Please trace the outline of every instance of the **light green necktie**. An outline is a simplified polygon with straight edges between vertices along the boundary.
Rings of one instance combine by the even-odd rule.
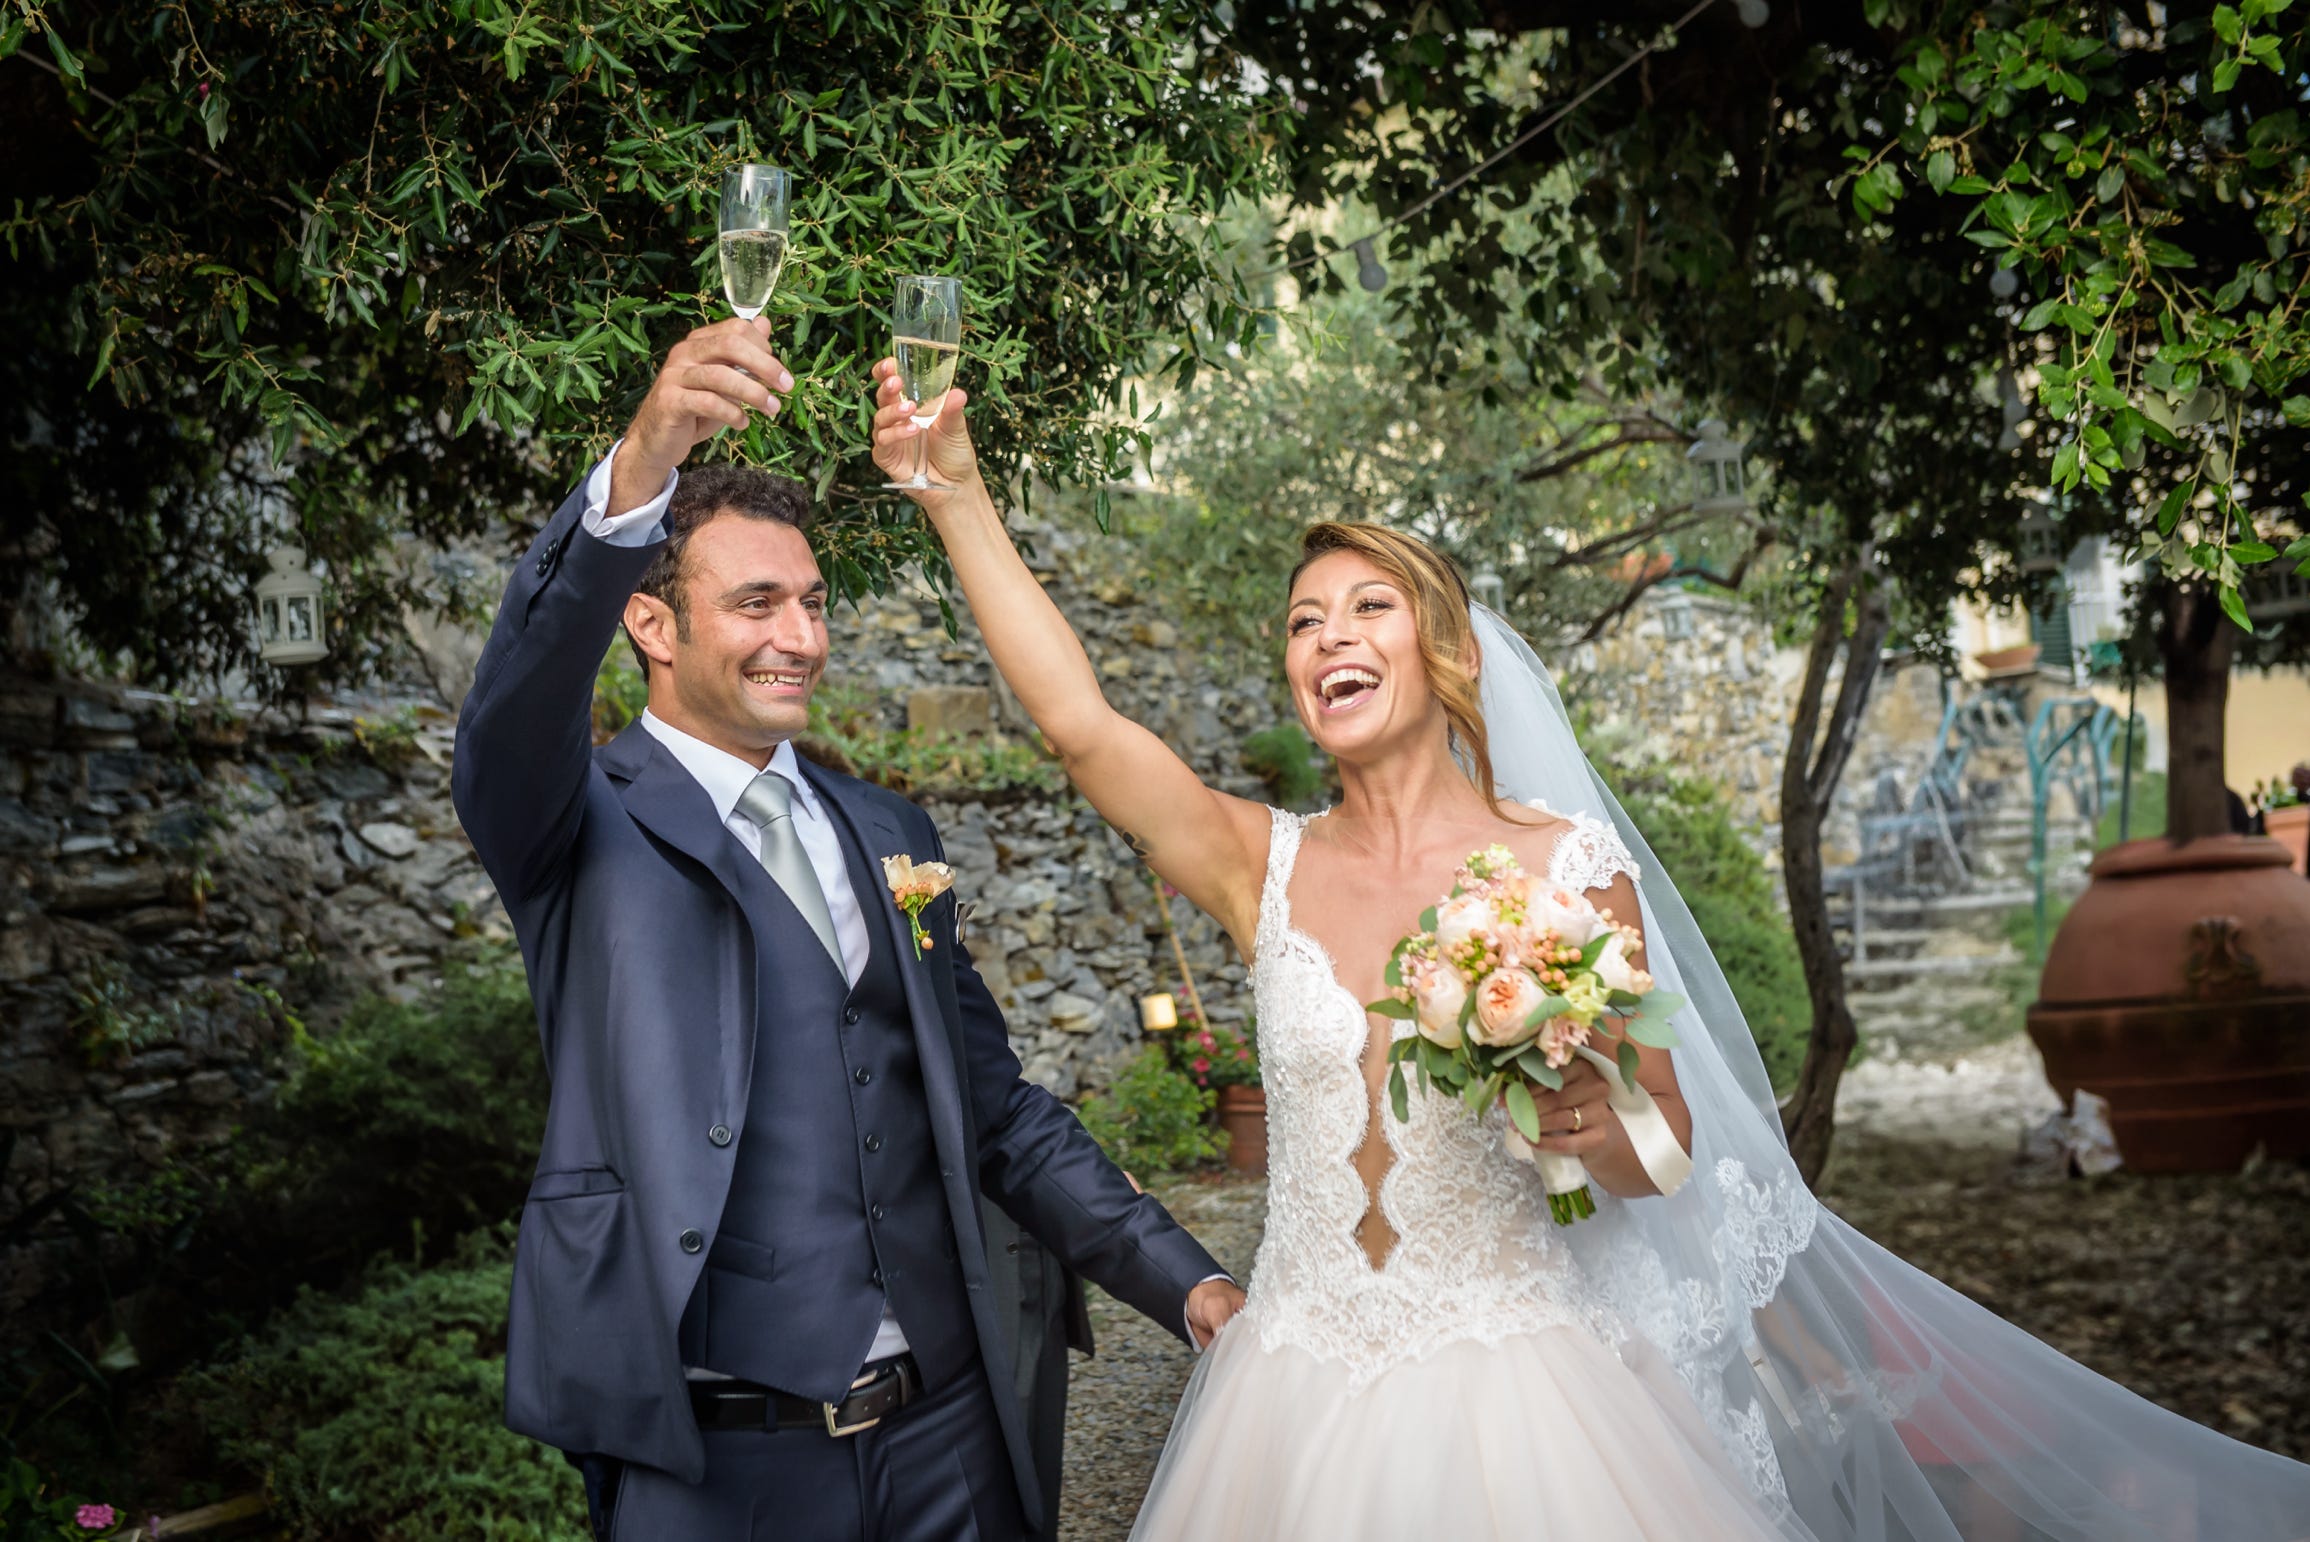
[[[792,813],[793,788],[782,774],[766,770],[749,785],[736,804],[736,810],[760,828],[760,862],[813,930],[840,971],[846,969],[830,910],[819,880],[794,824]]]

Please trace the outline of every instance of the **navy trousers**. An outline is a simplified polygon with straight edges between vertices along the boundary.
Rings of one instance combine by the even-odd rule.
[[[704,1483],[693,1487],[655,1469],[628,1465],[617,1482],[609,1532],[615,1542],[1019,1542],[1026,1534],[985,1371],[975,1359],[964,1371],[872,1429],[837,1439],[818,1429],[705,1432],[707,1471]]]

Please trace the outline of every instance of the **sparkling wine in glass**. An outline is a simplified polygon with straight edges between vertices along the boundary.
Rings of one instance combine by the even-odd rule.
[[[914,404],[911,421],[925,433],[917,435],[916,472],[909,481],[885,483],[886,488],[913,490],[951,490],[950,485],[930,480],[928,473],[928,429],[936,420],[954,380],[959,358],[960,316],[959,280],[947,277],[911,275],[898,278],[892,311],[895,359],[902,395]]]
[[[788,204],[790,180],[785,171],[760,164],[744,164],[724,173],[720,209],[720,258],[725,296],[738,317],[750,320],[760,315],[769,303],[783,269],[788,248]]]

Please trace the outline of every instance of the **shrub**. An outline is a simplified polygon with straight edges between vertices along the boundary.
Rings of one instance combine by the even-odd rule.
[[[203,1420],[224,1456],[261,1473],[290,1535],[437,1542],[587,1542],[582,1484],[556,1451],[507,1430],[502,1423],[503,1333],[510,1291],[511,1229],[497,1228],[467,1236],[448,1263],[422,1271],[397,1260],[378,1263],[343,1297],[306,1292],[231,1361],[187,1376],[180,1392]]]
[[[1296,809],[1314,800],[1324,789],[1324,776],[1312,742],[1299,724],[1285,722],[1248,736],[1241,751],[1243,763],[1269,784],[1281,804]]]
[[[1614,777],[1629,813],[1684,898],[1738,1001],[1776,1092],[1788,1091],[1801,1067],[1811,1021],[1810,999],[1793,935],[1763,863],[1730,816],[1724,796],[1712,782],[1655,769]]]
[[[356,1006],[338,1030],[324,1039],[297,1035],[290,1071],[272,1108],[252,1129],[244,1151],[246,1189],[305,1262],[296,1278],[322,1278],[329,1263],[356,1264],[382,1248],[407,1249],[413,1237],[446,1239],[514,1215],[527,1189],[543,1134],[547,1091],[530,994],[517,955],[493,949],[450,964],[440,991],[414,1004],[371,998]]]
[[[1224,1154],[1225,1138],[1209,1121],[1216,1097],[1173,1067],[1162,1047],[1150,1045],[1119,1075],[1108,1090],[1085,1099],[1077,1111],[1081,1121],[1115,1163],[1142,1178],[1206,1163]]]

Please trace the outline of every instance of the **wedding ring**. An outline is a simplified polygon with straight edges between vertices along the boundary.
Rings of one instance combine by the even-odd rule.
[[[1581,1132],[1584,1122],[1583,1111],[1576,1106],[1573,1111],[1574,1117],[1573,1133]]]

